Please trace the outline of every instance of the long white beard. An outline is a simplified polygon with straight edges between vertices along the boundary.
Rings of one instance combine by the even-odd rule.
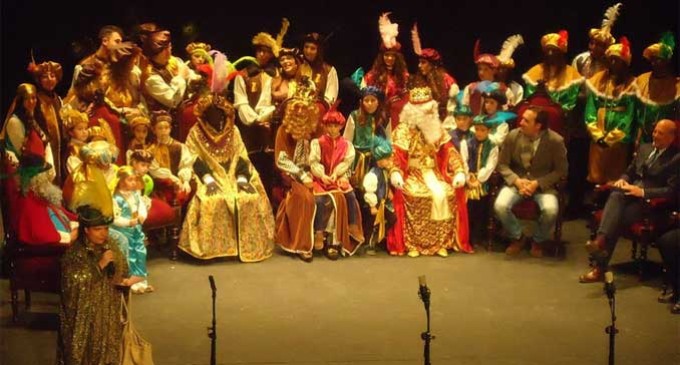
[[[400,122],[405,123],[411,128],[415,127],[419,129],[427,143],[435,145],[440,141],[444,132],[442,124],[439,118],[438,104],[435,100],[420,104],[406,103],[400,115]]]
[[[62,190],[51,182],[49,174],[49,170],[45,172],[41,173],[32,178],[28,186],[29,191],[33,191],[38,197],[47,201],[52,204],[57,205],[61,205],[63,200],[63,194]]]

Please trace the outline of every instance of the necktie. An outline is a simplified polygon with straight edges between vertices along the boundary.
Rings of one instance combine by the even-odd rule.
[[[656,148],[654,148],[654,149],[650,155],[649,156],[646,162],[648,166],[652,165],[656,160],[657,159],[659,154],[659,150]]]

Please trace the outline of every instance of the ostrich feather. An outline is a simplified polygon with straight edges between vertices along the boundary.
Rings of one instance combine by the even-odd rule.
[[[283,17],[282,21],[282,25],[280,30],[276,38],[276,42],[279,47],[283,44],[283,39],[287,32],[290,25],[290,23],[288,19]]]
[[[618,3],[606,9],[604,16],[601,29],[608,34],[610,33],[611,29],[618,17],[620,8],[622,5],[622,3]]]
[[[416,55],[421,55],[422,53],[422,47],[417,25],[417,23],[415,23],[412,28],[411,33],[412,42],[414,51]]]
[[[384,46],[388,49],[392,48],[397,44],[396,38],[398,35],[398,24],[390,22],[389,16],[390,12],[386,12],[381,15],[379,19],[379,30]]]
[[[503,61],[511,60],[513,54],[517,48],[524,43],[523,36],[517,34],[507,38],[504,42],[502,46],[501,50],[498,56],[499,59]]]

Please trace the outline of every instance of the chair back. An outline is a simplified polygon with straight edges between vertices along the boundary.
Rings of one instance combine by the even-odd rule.
[[[516,123],[521,119],[524,112],[531,106],[536,106],[541,108],[547,112],[549,116],[549,128],[566,139],[567,137],[564,112],[561,106],[553,101],[547,92],[543,83],[538,85],[535,93],[515,106],[515,112],[518,116]],[[512,125],[513,129],[519,125]]]

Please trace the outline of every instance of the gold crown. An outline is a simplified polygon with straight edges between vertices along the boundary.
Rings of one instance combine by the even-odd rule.
[[[432,100],[432,90],[428,87],[417,87],[409,90],[409,102],[413,104],[418,104],[427,102]]]
[[[209,52],[211,50],[211,46],[208,44],[201,42],[193,42],[186,46],[186,52],[190,55],[197,51]]]
[[[69,106],[64,106],[60,111],[60,115],[65,129],[70,130],[74,128],[78,124],[82,123],[89,124],[89,119],[86,113],[81,112]]]

